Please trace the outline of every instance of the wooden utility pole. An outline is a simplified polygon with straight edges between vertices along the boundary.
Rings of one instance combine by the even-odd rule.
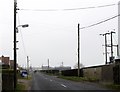
[[[16,67],[17,61],[17,56],[16,53],[17,55],[16,50],[16,16],[17,4],[17,0],[14,0],[14,91],[16,89],[17,81],[17,71]]]
[[[29,57],[27,55],[27,73],[28,73],[27,77],[28,79],[29,71]]]
[[[80,49],[80,31],[79,33],[80,29],[79,25],[80,26],[78,23],[78,78],[80,75],[80,57],[79,53]]]
[[[49,69],[49,58],[48,60],[48,71]]]
[[[63,66],[63,62],[61,62],[62,64],[62,68]]]
[[[119,48],[117,44],[117,56],[119,56]]]

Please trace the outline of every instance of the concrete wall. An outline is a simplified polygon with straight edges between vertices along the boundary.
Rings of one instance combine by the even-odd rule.
[[[114,82],[113,75],[113,68],[115,65],[116,64],[113,64],[109,65],[95,66],[91,67],[83,68],[83,77],[92,78],[98,79],[102,82],[109,83],[113,83]]]
[[[102,81],[104,82],[113,83],[114,82],[113,77],[113,70],[114,64],[110,64],[112,65],[103,66],[102,69]]]
[[[100,67],[91,67],[83,69],[83,77],[92,78],[98,79],[101,80],[101,72],[102,68]]]
[[[114,84],[120,84],[120,59],[116,59],[115,61],[115,65],[113,69],[113,74]]]

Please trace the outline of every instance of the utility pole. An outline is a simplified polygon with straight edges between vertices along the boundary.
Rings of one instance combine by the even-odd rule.
[[[78,78],[80,75],[80,57],[79,53],[80,49],[79,46],[80,48],[80,31],[79,33],[80,29],[80,26],[79,28],[80,24],[78,24]]]
[[[62,68],[63,66],[63,62],[61,62],[62,64]]]
[[[28,73],[27,77],[28,79],[29,71],[29,57],[27,55],[27,73]]]
[[[111,35],[111,56],[110,63],[113,63],[113,45],[112,34],[116,32],[111,31],[110,33]]]
[[[111,33],[104,33],[106,34],[101,34],[99,35],[105,36],[105,64],[107,64],[107,35]]]
[[[48,60],[48,71],[49,69],[49,58]]]
[[[114,58],[113,55],[113,46],[116,46],[117,48],[117,55],[119,55],[118,49],[118,45],[113,45],[113,43],[112,34],[116,32],[111,31],[110,33],[100,34],[101,35],[105,36],[105,50],[106,62],[105,60],[106,63],[104,64],[107,64],[107,47],[111,47],[111,52],[110,63],[113,63]],[[107,45],[107,39],[106,35],[109,34],[111,35],[111,44],[109,45]]]
[[[107,38],[105,33],[105,53],[106,59],[105,64],[107,64]]]
[[[119,56],[119,48],[117,44],[117,56]]]
[[[17,72],[16,67],[17,61],[16,48],[16,15],[17,11],[16,13],[17,7],[17,0],[14,0],[14,91],[16,89],[17,81]]]
[[[43,63],[42,65],[42,71],[43,69]]]

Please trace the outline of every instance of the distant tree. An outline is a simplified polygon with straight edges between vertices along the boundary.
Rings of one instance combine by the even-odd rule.
[[[78,69],[78,64],[77,62],[74,66],[74,69]],[[83,68],[84,66],[81,62],[80,64],[80,68]]]

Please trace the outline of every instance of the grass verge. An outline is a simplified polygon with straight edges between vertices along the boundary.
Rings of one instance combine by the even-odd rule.
[[[111,89],[116,90],[120,92],[120,85],[114,84],[109,84],[105,85],[106,87]]]
[[[17,86],[16,91],[25,90],[26,88],[24,84],[18,83]]]
[[[21,91],[22,92],[24,90],[28,90],[29,87],[31,83],[30,82],[32,77],[31,76],[30,74],[28,77],[23,77],[18,74],[17,77],[18,75],[18,82],[17,86],[16,91]]]

